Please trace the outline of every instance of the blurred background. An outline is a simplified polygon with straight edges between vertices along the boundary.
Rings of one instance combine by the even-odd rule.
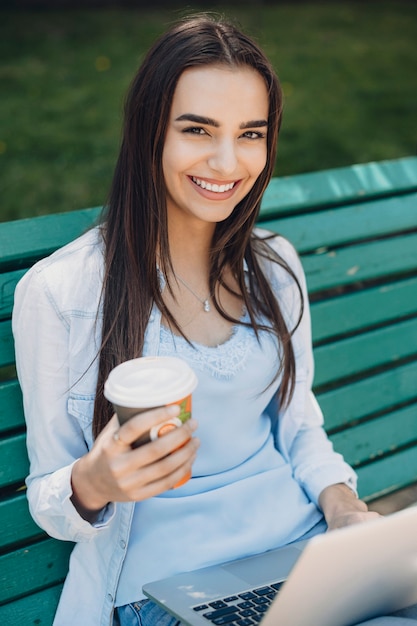
[[[284,175],[417,154],[417,3],[405,0],[309,2],[241,1],[188,3],[136,0],[121,2],[106,0],[14,0],[3,0],[0,9],[0,221],[101,205],[105,203],[119,144],[124,95],[144,53],[156,37],[175,19],[198,10],[217,11],[237,20],[243,28],[257,39],[270,57],[282,83],[285,97],[285,110],[275,175]]]

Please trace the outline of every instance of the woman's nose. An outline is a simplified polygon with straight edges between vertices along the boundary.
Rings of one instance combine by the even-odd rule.
[[[225,140],[216,144],[213,151],[208,160],[209,167],[214,171],[224,176],[233,174],[236,170],[238,161],[235,142],[229,140]]]

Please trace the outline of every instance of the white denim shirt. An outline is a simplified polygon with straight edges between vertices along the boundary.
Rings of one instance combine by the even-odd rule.
[[[97,373],[97,353],[100,345],[101,331],[99,304],[104,270],[102,241],[99,229],[95,229],[35,265],[22,279],[16,289],[13,319],[18,374],[23,393],[30,469],[27,482],[30,510],[36,522],[52,537],[77,543],[71,555],[70,567],[53,626],[110,626],[120,577],[128,545],[135,503],[109,504],[94,525],[79,516],[71,501],[71,472],[74,462],[91,449],[93,442],[91,429]],[[293,338],[297,370],[294,396],[288,408],[270,420],[277,450],[291,467],[293,476],[316,507],[321,491],[331,484],[344,482],[354,489],[356,484],[355,473],[333,449],[324,432],[322,414],[311,391],[313,372],[310,321],[304,277],[299,260],[292,246],[281,237],[276,237],[271,244],[296,272],[304,291],[305,309],[302,321]],[[279,299],[289,325],[293,327],[299,308],[298,292],[287,273],[276,264],[263,261],[264,269]],[[161,331],[161,313],[154,307],[146,333],[144,355],[158,354]],[[233,394],[233,382],[229,392]]]

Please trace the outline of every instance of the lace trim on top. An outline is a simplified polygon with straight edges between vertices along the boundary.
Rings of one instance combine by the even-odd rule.
[[[230,379],[238,372],[245,368],[250,354],[259,346],[256,338],[251,328],[239,324],[233,327],[231,336],[223,343],[217,346],[208,346],[194,342],[190,345],[184,338],[175,334],[165,326],[161,324],[159,355],[164,356],[170,356],[174,354],[185,359],[193,366],[201,370],[206,371],[217,378]]]

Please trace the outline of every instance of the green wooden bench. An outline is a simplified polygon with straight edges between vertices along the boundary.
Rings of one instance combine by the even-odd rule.
[[[386,161],[272,180],[264,200],[260,223],[288,237],[298,249],[306,272],[311,300],[316,367],[315,390],[326,417],[326,428],[335,446],[358,471],[360,495],[369,501],[417,482],[417,157]],[[15,283],[34,262],[77,236],[93,224],[99,213],[99,208],[0,224],[0,490],[0,623],[27,626],[31,624],[51,625],[72,545],[47,538],[33,522],[28,512],[23,484],[28,467],[20,390],[14,374],[14,354],[10,320]]]

